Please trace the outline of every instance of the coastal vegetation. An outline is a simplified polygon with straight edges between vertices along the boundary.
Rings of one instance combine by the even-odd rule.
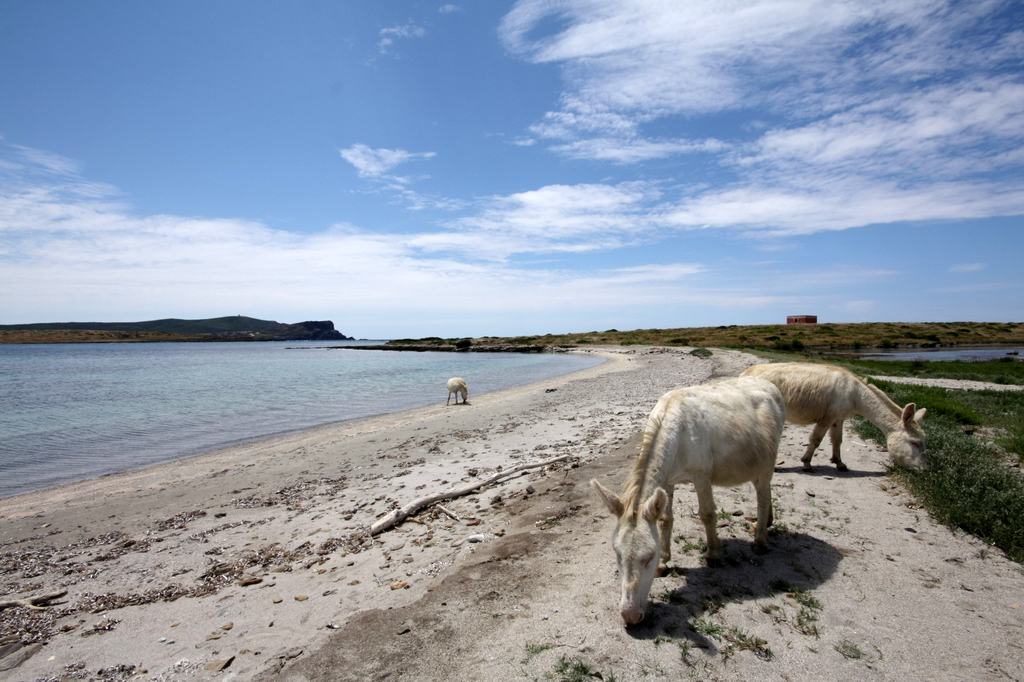
[[[902,323],[875,322],[866,323],[739,325],[622,331],[616,329],[575,333],[504,337],[488,336],[472,339],[431,337],[420,339],[400,339],[389,342],[386,346],[440,350],[492,350],[496,348],[535,350],[554,347],[569,348],[594,345],[641,345],[738,348],[785,352],[834,352],[878,349],[954,347],[964,345],[1024,344],[1024,323],[955,322],[943,323]]]
[[[706,346],[733,348],[762,348],[782,351],[859,349],[866,348],[907,348],[975,344],[1024,343],[1024,323],[988,323],[966,322],[942,323],[879,323],[769,325],[738,325],[668,329],[651,329],[622,332],[615,330],[565,335],[558,337],[536,337],[536,341],[557,345],[582,343],[593,344]]]

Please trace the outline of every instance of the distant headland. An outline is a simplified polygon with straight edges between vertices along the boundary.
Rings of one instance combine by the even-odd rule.
[[[290,324],[258,319],[239,315],[198,320],[186,320],[172,318],[139,322],[113,323],[87,322],[43,323],[16,325],[0,325],[0,343],[70,343],[157,342],[234,341],[259,341],[348,340],[353,339],[336,330],[332,321],[307,321]]]

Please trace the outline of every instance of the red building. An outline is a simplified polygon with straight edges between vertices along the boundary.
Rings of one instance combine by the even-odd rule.
[[[817,315],[794,315],[787,317],[787,324],[817,324]]]

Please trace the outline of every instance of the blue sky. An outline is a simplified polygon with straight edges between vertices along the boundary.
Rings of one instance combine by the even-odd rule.
[[[179,1],[169,2],[6,0],[0,6],[0,323],[200,318],[239,314],[286,322],[331,318],[342,332],[364,338],[530,334],[782,322],[788,314],[817,314],[821,321],[1024,321],[1024,5],[1008,0],[681,2],[670,0],[526,0],[506,3]]]

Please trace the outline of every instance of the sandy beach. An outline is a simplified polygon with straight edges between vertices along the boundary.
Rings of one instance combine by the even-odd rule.
[[[820,450],[810,475],[799,468],[809,428],[786,426],[773,485],[776,518],[765,557],[751,552],[752,486],[715,490],[727,558],[721,568],[704,567],[694,546],[703,539],[692,489],[676,491],[673,572],[656,580],[646,620],[627,629],[618,615],[618,581],[609,541],[614,521],[588,491],[591,477],[617,490],[628,472],[645,419],[659,396],[672,388],[737,374],[759,359],[739,352],[716,350],[711,358],[698,358],[679,348],[604,347],[577,351],[603,354],[608,361],[593,368],[493,394],[474,395],[471,376],[469,405],[445,406],[445,377],[439,377],[437,405],[255,443],[151,468],[0,500],[0,603],[65,592],[36,608],[14,606],[0,610],[0,680],[512,680],[561,679],[574,666],[604,679],[843,680],[1022,680],[1024,670],[1024,571],[993,547],[934,523],[885,473],[886,453],[847,432],[843,456],[851,471],[838,473]],[[566,455],[573,458],[519,473],[485,489],[428,507],[397,526],[371,537],[366,528],[393,509],[424,495],[465,485],[512,468]]]

